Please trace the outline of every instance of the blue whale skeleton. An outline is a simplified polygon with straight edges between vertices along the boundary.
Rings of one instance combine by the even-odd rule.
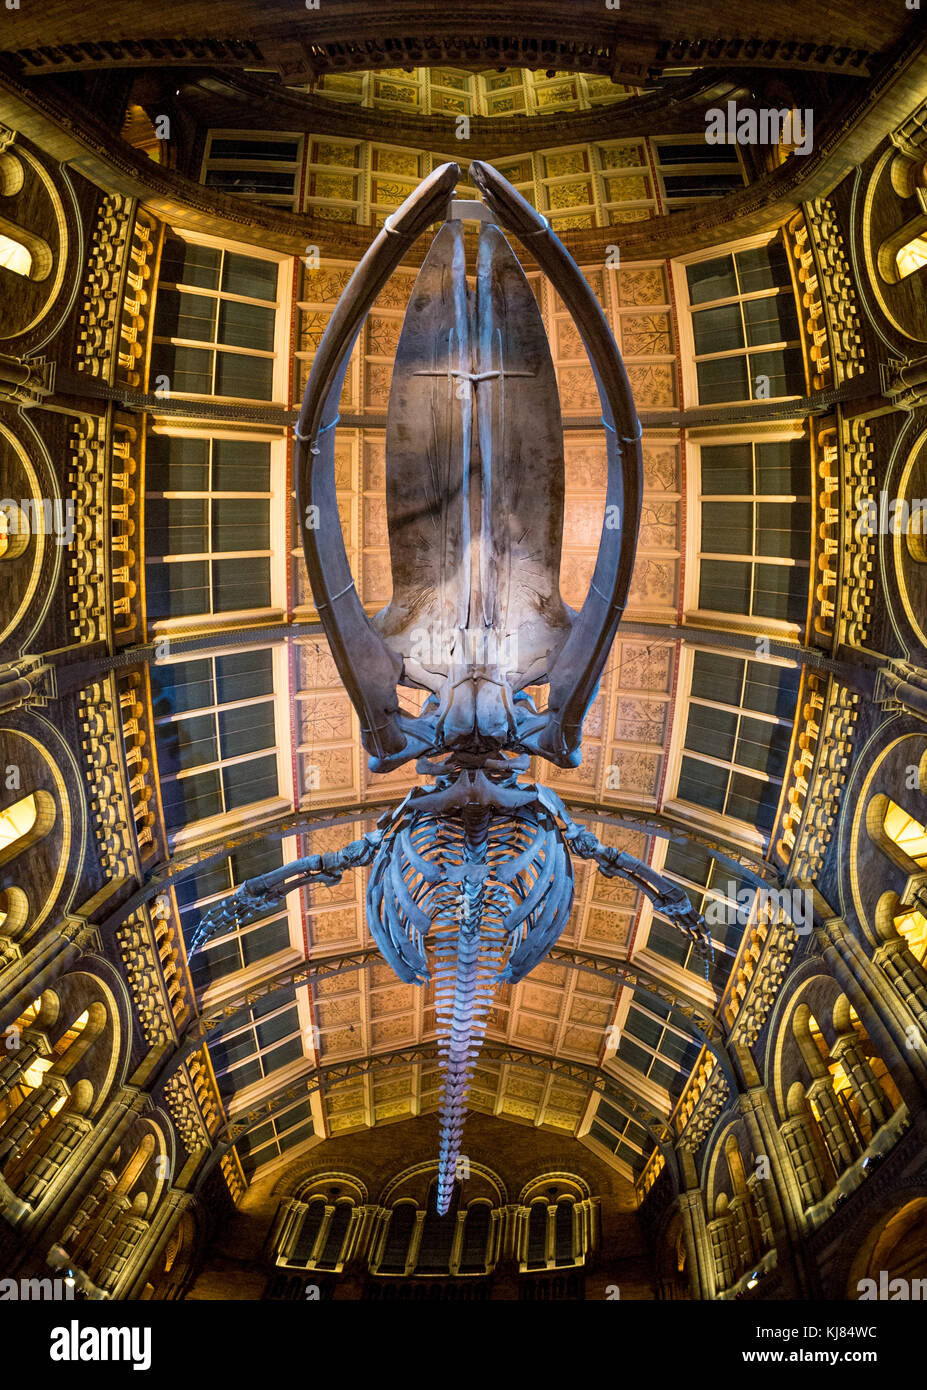
[[[308,856],[247,882],[204,914],[191,950],[217,934],[278,909],[288,893],[312,883],[334,884],[350,869],[371,865],[366,904],[368,926],[383,956],[402,982],[434,983],[442,1087],[437,1210],[446,1213],[453,1195],[468,1093],[497,981],[519,981],[545,957],[568,921],[574,894],[572,855],[594,861],[603,875],[632,881],[708,960],[712,949],[705,924],[681,888],[627,853],[606,846],[570,816],[551,789],[520,780],[534,755],[562,767],[579,764],[582,729],[626,602],[638,533],[642,486],[641,431],[620,353],[591,289],[547,222],[490,165],[474,161],[468,173],[482,201],[454,199],[459,166],[444,164],[423,181],[379,232],[341,295],[316,354],[297,425],[296,480],[304,550],[314,600],[342,680],[357,712],[371,771],[388,772],[413,759],[426,781],[380,818],[374,831],[338,851]],[[409,299],[396,354],[387,418],[387,508],[394,596],[384,610],[368,618],[354,587],[337,508],[334,447],[338,405],[353,345],[382,286],[421,233],[443,217]],[[606,516],[589,594],[578,612],[563,604],[559,591],[564,489],[563,436],[557,385],[544,326],[530,286],[500,227],[517,235],[555,287],[581,334],[598,386],[607,444]],[[479,220],[475,283],[468,285],[463,220]],[[419,716],[399,710],[398,685],[427,691]],[[547,684],[547,708],[539,710],[525,687]]]

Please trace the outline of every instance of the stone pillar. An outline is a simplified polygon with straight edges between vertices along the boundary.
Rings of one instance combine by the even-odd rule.
[[[63,1110],[42,1130],[43,1142],[32,1154],[27,1155],[23,1174],[18,1186],[19,1194],[33,1206],[37,1204],[54,1176],[66,1166],[77,1147],[92,1129],[92,1122],[88,1117]]]
[[[679,1194],[677,1201],[682,1220],[683,1236],[687,1252],[687,1265],[692,1296],[694,1300],[708,1301],[714,1297],[718,1287],[715,1265],[706,1220],[702,1195],[698,1188]]]
[[[847,1118],[833,1090],[831,1078],[829,1074],[812,1081],[805,1092],[813,1111],[819,1119],[828,1151],[838,1176],[853,1163],[858,1155],[859,1145],[849,1126]]]
[[[136,1248],[141,1246],[149,1229],[149,1221],[126,1210],[121,1213],[114,1223],[109,1240],[98,1261],[97,1285],[114,1295],[120,1277],[126,1269]]]
[[[831,1057],[842,1065],[855,1097],[867,1119],[873,1136],[889,1118],[891,1112],[889,1103],[864,1052],[857,1034],[853,1032],[840,1035],[831,1049]]]
[[[732,1217],[725,1215],[710,1222],[707,1227],[715,1274],[717,1291],[722,1292],[732,1286],[736,1281],[736,1244]]]
[[[44,1115],[57,1101],[68,1098],[69,1089],[64,1078],[48,1072],[44,1081],[29,1094],[0,1128],[0,1161],[7,1163],[14,1162],[18,1154],[28,1147]]]
[[[0,1053],[0,1093],[9,1090],[16,1082],[17,1078],[31,1066],[33,1062],[40,1058],[46,1058],[51,1055],[52,1049],[44,1032],[33,1028],[23,1029],[20,1038],[20,1046],[6,1049]],[[12,1114],[4,1124],[4,1128],[12,1118]]]
[[[927,1086],[927,1047],[910,1047],[910,1027],[919,1028],[918,1020],[911,1014],[878,966],[869,958],[859,941],[839,919],[831,919],[815,932],[822,945],[825,962],[853,1006],[881,1058],[888,1068],[897,1087],[912,1113],[922,1107]]]
[[[786,1120],[781,1127],[781,1134],[787,1148],[799,1190],[802,1214],[807,1207],[815,1205],[824,1195],[826,1189],[824,1179],[806,1119],[800,1115]]]
[[[408,1248],[405,1272],[407,1276],[413,1273],[417,1264],[426,1213],[424,1209],[419,1209],[416,1213],[415,1223]]]
[[[285,1261],[289,1259],[296,1244],[304,1215],[308,1209],[308,1205],[291,1197],[284,1210],[278,1231],[273,1243],[273,1249],[276,1257]]]
[[[162,1258],[178,1222],[194,1201],[193,1194],[172,1189],[165,1193],[134,1252],[113,1292],[113,1298],[137,1299],[146,1282],[157,1273],[155,1266]]]
[[[465,1226],[467,1218],[467,1210],[458,1211],[456,1218],[456,1223],[449,1261],[449,1273],[453,1276],[458,1275],[462,1252]]]
[[[308,1263],[315,1266],[321,1258],[324,1251],[335,1210],[335,1205],[326,1203],[322,1221],[311,1250]]]

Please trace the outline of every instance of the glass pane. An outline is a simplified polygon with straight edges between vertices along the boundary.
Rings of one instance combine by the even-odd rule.
[[[700,403],[707,404],[742,401],[750,398],[748,389],[746,360],[742,357],[731,357],[708,360],[697,364],[697,374],[699,398]]]
[[[701,489],[703,494],[728,495],[751,495],[753,491],[753,470],[751,445],[747,443],[705,446],[701,449]]]
[[[270,1073],[304,1056],[300,1037],[297,1036],[261,1055],[265,1076]]]
[[[146,489],[150,492],[185,491],[209,491],[208,454],[208,441],[204,439],[182,438],[150,433],[147,440],[145,464],[146,474]]]
[[[213,770],[174,781],[162,781],[161,791],[166,823],[169,830],[174,830],[190,822],[219,814],[222,809],[218,772]]]
[[[745,708],[782,717],[792,718],[796,711],[796,700],[800,677],[798,669],[777,667],[761,662],[749,662],[743,702]]]
[[[184,561],[170,564],[159,561],[150,562],[146,567],[146,595],[147,615],[150,622],[164,618],[208,613],[210,609],[208,562],[204,561]]]
[[[185,554],[204,554],[209,550],[205,499],[191,499],[185,498],[168,500],[149,498],[146,503],[145,514],[145,536],[147,553],[151,557]]]
[[[793,299],[789,293],[745,301],[743,305],[748,345],[752,346],[775,342],[793,342],[798,336],[798,323]]]
[[[241,944],[244,963],[247,966],[287,948],[290,944],[287,919],[283,917],[267,923],[243,934],[241,938]]]
[[[291,140],[249,139],[242,137],[234,138],[213,138],[208,155],[211,160],[224,159],[272,161],[296,161],[299,141]]]
[[[269,549],[269,501],[247,498],[238,499],[228,498],[212,502],[213,546],[214,551],[244,551]]]
[[[258,400],[271,400],[273,395],[273,361],[268,358],[253,358],[249,356],[218,352],[217,356],[216,395]]]
[[[664,175],[664,185],[667,195],[671,199],[694,197],[713,197],[722,195],[734,189],[743,188],[743,179],[739,172],[696,170],[684,174]]]
[[[694,759],[683,756],[678,787],[679,798],[713,811],[722,811],[729,777],[728,770]]]
[[[794,566],[758,564],[755,569],[754,615],[797,623],[804,622],[806,615],[809,578],[810,571],[808,566]]]
[[[694,883],[705,885],[708,881],[713,861],[708,852],[693,844],[671,844],[667,850],[664,865],[664,872],[677,875]]]
[[[225,703],[273,693],[272,655],[269,649],[258,650],[224,656],[216,659],[216,667],[218,691],[218,703]]]
[[[211,662],[207,659],[181,661],[164,666],[151,668],[151,677],[156,716],[161,716],[200,708],[215,703],[215,698]]]
[[[278,273],[278,262],[227,252],[223,268],[222,290],[231,294],[271,301],[276,301]],[[289,179],[292,190],[292,175],[285,175]]]
[[[749,561],[728,561],[703,559],[700,566],[699,606],[706,610],[746,614],[750,613],[750,602],[752,567]]]
[[[810,505],[806,503],[774,502],[758,503],[757,530],[757,554],[808,561],[810,549],[810,530],[811,520]]]
[[[290,172],[247,167],[239,170],[227,170],[211,169],[206,172],[205,185],[231,194],[276,195],[292,196],[295,184],[294,175]]]
[[[276,757],[272,755],[223,768],[223,782],[227,809],[232,810],[276,796],[278,788]]]
[[[165,564],[158,559],[145,567],[147,615],[152,624],[164,617],[190,617],[194,613],[207,613],[210,608],[210,590],[208,586],[208,565],[206,560],[182,560],[177,564]]]
[[[253,1030],[249,1028],[228,1041],[220,1040],[209,1045],[209,1049],[216,1071],[223,1070],[252,1055],[257,1051]]]
[[[158,293],[155,332],[159,336],[187,339],[204,342],[213,342],[215,334],[216,310],[217,301],[212,298],[188,292],[163,289]]]
[[[212,564],[213,584],[213,608],[215,612],[230,612],[270,606],[270,558],[244,560],[239,559],[217,560]]]
[[[690,707],[685,744],[686,748],[725,760],[732,759],[737,725],[737,715],[730,711],[693,703]]]
[[[265,492],[270,490],[270,443],[244,440],[214,440],[212,459],[212,491],[217,492]]]
[[[625,1031],[643,1043],[655,1048],[659,1042],[663,1031],[663,1024],[646,1016],[639,1009],[632,1007],[629,1011],[625,1025]],[[623,1126],[617,1124],[618,1133],[622,1132]],[[601,1105],[598,1114],[602,1115]]]
[[[174,772],[179,769],[189,769],[218,760],[214,714],[210,713],[185,717],[168,726],[164,726],[159,750],[162,771]]]
[[[767,832],[771,829],[774,822],[781,789],[778,784],[767,783],[743,774],[735,774],[732,780],[731,792],[728,803],[727,814],[754,825],[761,830]]]
[[[214,352],[202,349],[155,344],[152,349],[151,381],[157,386],[157,376],[166,376],[172,392],[207,396],[212,393],[212,377]]]
[[[733,303],[716,308],[702,310],[693,314],[692,319],[696,355],[707,354],[737,349],[744,345],[743,328],[740,305]]]
[[[652,920],[647,942],[648,949],[664,958],[682,965],[686,960],[689,950],[688,942],[680,933],[655,916]]]
[[[703,502],[701,515],[702,521],[701,548],[703,552],[715,552],[727,554],[749,555],[753,554],[753,502]]]
[[[272,700],[256,704],[249,704],[219,711],[219,723],[222,760],[233,758],[275,746],[274,709]]]
[[[805,390],[804,372],[800,348],[788,348],[767,352],[757,352],[750,356],[750,371],[754,394],[757,390],[757,378],[762,375],[769,378],[769,396],[774,397],[791,395],[802,396]],[[765,398],[765,388],[763,394],[755,397],[759,399]]]
[[[699,262],[686,268],[690,300],[691,304],[695,305],[733,296],[737,294],[737,285],[732,256],[724,256]]]
[[[220,311],[218,341],[232,346],[247,347],[257,351],[272,351],[274,339],[274,309],[261,306],[230,301],[223,301]]]
[[[770,777],[781,777],[785,770],[791,737],[791,726],[765,723],[759,720],[744,716],[741,721],[735,761],[740,765],[767,773]]]
[[[178,238],[169,238],[165,241],[160,268],[160,280],[213,289],[218,289],[220,257],[219,249],[185,242]]]
[[[683,143],[665,142],[661,140],[657,142],[657,150],[658,162],[662,165],[672,165],[694,163],[706,164],[725,163],[738,164],[738,157],[736,146],[730,145],[710,145],[703,140],[697,143]],[[712,262],[706,262],[702,264],[715,264]]]
[[[209,984],[234,972],[241,968],[241,958],[237,937],[223,939],[215,946],[211,943],[203,952],[196,955],[191,965],[191,971],[194,987],[198,990],[206,988]]]
[[[756,444],[757,492],[766,495],[776,495],[810,497],[810,478],[811,468],[808,442],[802,439]]]
[[[299,1033],[299,1024],[298,1011],[295,1006],[281,1011],[265,1022],[259,1025],[256,1030],[259,1045],[261,1049],[265,1048],[295,1033]]]
[[[790,282],[788,264],[784,250],[780,242],[774,241],[765,246],[735,253],[735,257],[741,293],[747,294],[778,286],[788,286]]]
[[[744,661],[711,652],[697,651],[694,657],[691,696],[709,699],[717,702],[736,706],[740,705],[744,668]]]

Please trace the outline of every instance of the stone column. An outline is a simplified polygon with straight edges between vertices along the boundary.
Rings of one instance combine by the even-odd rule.
[[[28,1146],[35,1130],[45,1113],[58,1101],[68,1097],[69,1089],[64,1078],[47,1072],[44,1082],[34,1089],[0,1127],[0,1162],[9,1163]]]
[[[682,1220],[683,1236],[687,1252],[687,1265],[692,1295],[694,1300],[707,1301],[714,1297],[718,1287],[718,1283],[701,1192],[697,1188],[678,1195],[677,1201]]]
[[[46,1058],[51,1055],[52,1049],[44,1032],[33,1028],[23,1029],[20,1038],[20,1046],[0,1050],[0,1092],[8,1091],[15,1083],[18,1077],[30,1068],[33,1062],[40,1058]],[[8,1124],[12,1116],[4,1124]]]
[[[138,1242],[117,1283],[113,1289],[113,1298],[138,1298],[144,1286],[156,1272],[155,1266],[162,1258],[173,1233],[184,1212],[192,1205],[194,1198],[192,1193],[172,1189],[165,1193],[145,1231],[142,1239]]]
[[[736,1281],[736,1245],[732,1217],[725,1215],[710,1222],[707,1227],[715,1272],[717,1291],[722,1292],[732,1286]]]
[[[846,1116],[833,1090],[831,1076],[827,1075],[813,1080],[805,1091],[813,1112],[817,1112],[828,1151],[838,1175],[853,1163],[858,1155],[859,1145],[855,1135],[851,1130]]]
[[[840,1035],[831,1049],[830,1057],[841,1063],[856,1098],[869,1123],[873,1137],[890,1116],[890,1105],[862,1048],[858,1035],[854,1032]]]
[[[413,1273],[417,1264],[426,1213],[424,1209],[419,1209],[416,1213],[415,1223],[408,1248],[405,1272],[407,1276]]]
[[[53,1177],[68,1164],[75,1150],[93,1128],[92,1122],[87,1116],[70,1113],[65,1109],[58,1113],[42,1131],[43,1143],[31,1154],[27,1156],[22,1178],[18,1184],[19,1195],[33,1206],[37,1205]]]
[[[869,958],[859,941],[839,919],[831,919],[815,932],[824,948],[824,959],[834,977],[844,991],[912,1113],[922,1107],[927,1084],[927,1047],[910,1047],[910,1027],[919,1028],[918,1020],[911,1014],[878,966]]]
[[[806,1207],[815,1205],[825,1194],[825,1184],[807,1122],[803,1116],[796,1116],[788,1119],[782,1124],[780,1132],[788,1150],[799,1191],[802,1216]]]

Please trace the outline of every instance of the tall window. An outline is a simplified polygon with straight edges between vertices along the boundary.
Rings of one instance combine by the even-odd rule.
[[[222,130],[210,130],[203,165],[202,182],[208,187],[228,193],[254,197],[265,202],[293,208],[303,137],[278,133],[267,134]]]
[[[695,1063],[700,1049],[699,1044],[669,1021],[669,1010],[648,997],[644,999],[636,993],[623,1024],[615,1056],[671,1094],[677,1094]]]
[[[751,885],[696,844],[670,844],[667,849],[661,872],[685,890],[695,911],[705,916],[712,942],[714,957],[708,966],[708,979],[716,988],[724,989],[749,913],[743,893]],[[688,938],[655,914],[652,919],[646,944],[647,950],[705,979],[705,964]]]
[[[278,781],[271,650],[265,649],[176,662],[151,669],[162,799],[167,828],[172,832],[187,824],[232,811],[277,796]]]
[[[268,441],[211,439],[150,434],[147,445],[145,534],[147,557],[147,607],[149,621],[182,616],[205,615],[268,608],[271,602],[270,508],[271,504],[271,445]]]
[[[250,1023],[208,1045],[220,1093],[224,1097],[241,1091],[304,1056],[303,1037],[294,990],[288,1002],[282,1005],[273,995],[251,1007]]]
[[[257,1167],[278,1157],[284,1152],[295,1147],[313,1136],[314,1130],[311,1109],[311,1101],[307,1099],[289,1107],[281,1113],[277,1113],[273,1119],[249,1131],[238,1141],[236,1148],[245,1173],[250,1176]],[[300,1262],[294,1258],[291,1263]]]
[[[700,404],[744,402],[756,398],[803,395],[805,385],[797,317],[786,255],[778,240],[767,245],[692,263],[686,269]]]
[[[722,195],[745,186],[737,146],[733,145],[708,145],[703,134],[698,136],[678,136],[654,141],[654,151],[660,174],[666,202],[671,209]]]
[[[174,885],[185,943],[189,951],[205,910],[213,903],[226,897],[244,881],[283,866],[284,847],[280,841],[262,842],[241,848],[219,864],[181,879]],[[292,947],[288,916],[285,909],[240,928],[214,937],[199,948],[190,964],[194,986],[199,991]]]
[[[627,1164],[636,1177],[640,1174],[654,1147],[653,1142],[645,1129],[607,1100],[600,1099],[595,1117],[590,1127],[590,1136]]]
[[[798,669],[780,667],[768,661],[745,660],[699,650],[694,657],[687,727],[676,796],[706,810],[741,820],[768,834],[774,822],[787,762],[800,677]]]
[[[152,389],[168,389],[172,395],[215,396],[268,402],[274,398],[275,328],[281,262],[169,237],[163,250],[155,316],[154,340],[150,378]]]
[[[701,537],[698,605],[700,609],[796,623],[804,621],[809,579],[811,515],[809,450],[805,439],[768,442],[704,445],[701,449]]]

